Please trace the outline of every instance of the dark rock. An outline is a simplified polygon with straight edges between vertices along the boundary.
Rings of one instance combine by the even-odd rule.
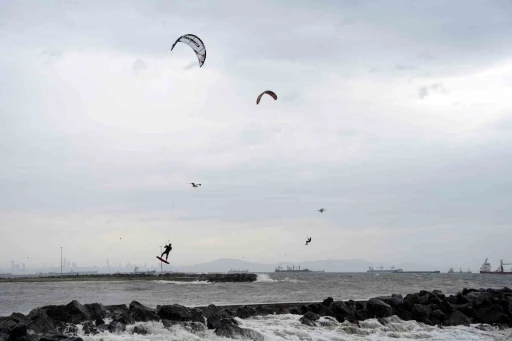
[[[21,324],[17,324],[9,330],[10,337],[9,337],[11,340],[19,338],[24,336],[27,335],[27,327],[25,324],[19,323]]]
[[[248,306],[244,306],[238,308],[235,313],[237,317],[244,319],[254,316],[256,316],[256,310],[253,308]]]
[[[330,308],[334,313],[339,322],[344,322],[339,320],[345,320],[349,315],[353,317],[355,313],[355,309],[354,308],[349,306],[342,301],[336,301],[331,304]]]
[[[294,307],[292,308],[290,308],[289,313],[292,314],[296,315],[300,315],[302,314],[300,310],[298,309],[300,308]]]
[[[438,290],[433,290],[432,293],[436,295],[440,300],[445,300],[446,298],[446,297],[442,291]]]
[[[97,303],[93,303],[91,304],[85,304],[84,307],[89,311],[91,320],[103,320],[107,315],[106,307],[101,304]]]
[[[456,304],[458,304],[458,301],[456,296],[450,295],[447,299],[448,302],[453,305]]]
[[[130,310],[126,304],[122,304],[120,305],[109,305],[105,307],[106,312],[106,316],[102,317],[103,318],[107,317],[112,318],[115,316],[119,316],[126,315],[130,314]]]
[[[491,294],[487,292],[470,292],[464,296],[467,301],[473,306],[479,306],[485,303],[486,303],[492,302],[492,294]]]
[[[57,331],[69,337],[70,336],[76,336],[78,332],[78,328],[76,325],[69,323],[65,323],[57,328]]]
[[[472,292],[476,292],[479,290],[473,289],[463,288],[465,289],[463,289],[461,294],[463,295],[467,295],[467,294]]]
[[[67,338],[62,341],[84,341],[81,337],[75,336],[71,336]]]
[[[386,296],[376,297],[392,307],[395,308],[400,306],[404,303],[404,299],[400,296],[398,295],[394,295],[396,296]]]
[[[462,313],[468,317],[473,317],[474,314],[474,310],[472,306],[468,303],[464,304],[453,305],[454,309],[455,309],[462,312]]]
[[[147,328],[145,326],[139,325],[137,326],[135,326],[133,330],[133,334],[135,334],[146,335],[148,332]]]
[[[461,312],[459,311],[455,311],[449,315],[443,322],[443,326],[455,326],[460,325],[469,326],[471,322],[469,318]]]
[[[250,339],[256,341],[264,341],[263,335],[256,331],[249,329],[239,327],[235,325],[227,325],[222,327],[215,330],[215,333],[217,336],[238,339],[243,338]]]
[[[331,303],[333,303],[333,301],[334,301],[332,297],[328,297],[327,299],[323,300],[322,304],[327,307],[330,307]]]
[[[412,311],[413,315],[417,317],[420,322],[422,322],[426,319],[429,319],[431,313],[431,309],[430,306],[427,305],[415,304]]]
[[[95,325],[90,321],[88,321],[83,324],[82,330],[85,336],[86,335],[95,335],[99,333],[99,332]]]
[[[329,327],[334,327],[338,325],[338,323],[337,319],[329,316],[325,316],[318,321],[318,323],[320,326]]]
[[[108,331],[112,333],[120,333],[125,331],[126,330],[126,326],[124,323],[117,321],[112,321],[108,326]]]
[[[117,316],[113,316],[113,321],[111,322],[116,322],[120,323],[124,325],[128,325],[133,324],[135,323],[135,319],[133,318],[131,314],[122,314],[124,315]]]
[[[405,321],[408,321],[415,320],[415,319],[414,315],[403,307],[400,307],[395,310],[395,314],[401,319]]]
[[[95,325],[98,326],[106,323],[105,322],[103,319],[99,318],[98,317],[95,321]]]
[[[315,327],[317,326],[315,322],[307,318],[303,317],[302,317],[298,320],[303,324],[311,327]]]
[[[198,322],[178,321],[162,320],[164,327],[169,329],[173,327],[174,326],[179,326],[191,333],[193,334],[202,333],[206,332],[207,329],[204,324]]]
[[[446,319],[446,315],[442,310],[439,309],[432,311],[429,318],[433,323],[438,325],[443,323],[442,322]]]
[[[460,304],[458,305],[469,303],[468,299],[463,295],[464,294],[459,293],[456,296],[457,300],[457,304]]]
[[[32,330],[38,334],[44,334],[54,332],[56,332],[55,324],[53,320],[48,316],[47,311],[41,308],[36,308],[31,311],[28,316],[30,322],[27,327]]]
[[[191,321],[204,323],[204,317],[201,311],[182,306],[182,305],[175,304],[173,305],[166,305],[157,307],[157,311],[158,315],[161,319],[165,319],[175,321]]]
[[[91,319],[91,314],[88,309],[77,301],[73,299],[73,301],[67,304],[64,309],[65,309],[66,315],[69,317],[64,321],[67,322],[77,324]]]
[[[311,304],[307,306],[309,312],[312,312],[321,316],[329,316],[334,317],[335,315],[335,313],[329,308],[322,304]]]
[[[307,312],[303,317],[310,320],[315,321],[316,321],[321,317],[317,314],[312,312]]]
[[[270,315],[274,314],[274,311],[266,305],[260,305],[255,308],[255,310],[257,315],[260,316]]]
[[[392,315],[392,307],[388,304],[377,298],[371,298],[367,303],[367,309],[376,316],[379,317],[387,317]]]
[[[384,326],[388,324],[390,322],[387,319],[383,318],[379,318],[381,317],[377,318],[378,322]]]
[[[454,309],[451,303],[450,303],[446,300],[447,301],[443,301],[440,305],[440,309],[446,314],[451,314],[454,310]]]
[[[145,322],[152,321],[158,321],[159,319],[155,309],[150,308],[136,301],[132,301],[129,306],[129,309],[135,321]]]
[[[57,333],[48,333],[41,337],[39,341],[57,341],[64,340],[68,338],[68,336],[63,334]]]
[[[100,325],[96,327],[98,332],[108,332],[109,330],[110,324],[103,324],[101,325]]]
[[[368,319],[374,318],[377,316],[367,309],[363,309],[361,310],[357,310],[354,316],[357,320],[362,321]],[[348,321],[348,318],[347,319]]]
[[[475,313],[475,318],[480,322],[491,324],[495,324],[497,323],[512,326],[512,318],[503,313],[503,308],[499,305],[490,305],[492,306],[482,307],[478,308]]]

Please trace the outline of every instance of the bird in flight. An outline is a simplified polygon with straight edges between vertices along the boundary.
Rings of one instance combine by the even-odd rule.
[[[195,188],[196,188],[200,186],[202,185],[199,183],[197,184],[193,183],[189,183]]]
[[[318,210],[321,214],[322,213],[326,210],[323,208],[322,208]]]

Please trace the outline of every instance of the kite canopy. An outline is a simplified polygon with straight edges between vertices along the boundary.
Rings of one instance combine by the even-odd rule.
[[[267,94],[273,98],[275,99],[273,100],[277,100],[277,95],[272,91],[268,90],[263,92],[257,97],[257,101],[256,102],[258,105],[261,99],[264,94]]]
[[[171,52],[175,46],[179,41],[188,45],[194,50],[199,61],[200,68],[204,63],[206,58],[206,51],[205,46],[201,39],[198,37],[192,34],[187,34],[178,38],[172,46],[171,48]]]

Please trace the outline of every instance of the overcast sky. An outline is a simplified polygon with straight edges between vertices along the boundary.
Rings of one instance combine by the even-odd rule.
[[[364,259],[378,262],[423,262],[443,267],[472,267],[475,272],[487,256],[495,269],[500,258],[512,260],[512,5],[511,1],[376,1],[96,1],[1,1],[0,8],[0,268],[7,267],[11,260],[31,266],[60,265],[60,249],[63,245],[65,257],[82,265],[152,262],[169,237],[174,247],[170,258],[176,266],[229,257],[261,262],[328,259]],[[176,39],[189,32],[202,38],[208,53],[201,69],[192,49],[183,43],[169,50]],[[277,92],[278,101],[266,96],[256,105],[256,95],[267,89]],[[201,188],[191,188],[188,182],[201,182]],[[306,234],[312,236],[312,243],[305,247]]]

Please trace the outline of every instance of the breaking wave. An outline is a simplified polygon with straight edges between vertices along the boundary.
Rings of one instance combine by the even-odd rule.
[[[360,328],[348,322],[340,323],[333,318],[323,317],[317,322],[318,327],[310,327],[302,324],[299,320],[299,315],[285,314],[287,315],[274,315],[260,316],[244,320],[236,318],[242,328],[249,328],[261,334],[267,341],[296,340],[363,341],[420,340],[455,341],[473,341],[482,340],[503,341],[512,339],[512,329],[503,330],[487,325],[473,325],[469,327],[462,326],[441,328],[411,321],[403,321],[395,316],[381,320],[384,324],[374,319],[359,322]],[[201,340],[234,340],[218,336],[211,330],[205,330],[194,331],[178,325],[166,329],[161,322],[146,322],[126,327],[127,331],[113,334],[103,333],[92,336],[85,336],[79,326],[78,335],[86,341],[128,341]],[[145,327],[148,331],[147,335],[133,334],[133,330],[136,325]]]
[[[303,282],[303,281],[296,279],[285,278],[279,280],[273,279],[267,274],[259,274],[258,273],[256,282],[268,283],[279,282],[285,282],[296,283]]]
[[[156,280],[155,283],[167,284],[184,285],[200,285],[211,284],[210,282],[206,281],[176,281],[160,280]]]

